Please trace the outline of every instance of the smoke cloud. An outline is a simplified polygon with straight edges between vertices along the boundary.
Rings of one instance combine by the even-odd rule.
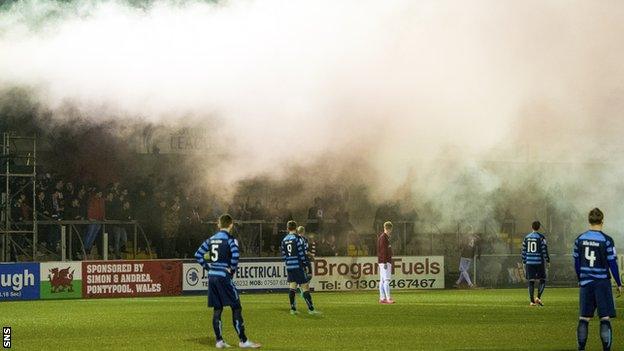
[[[317,191],[326,183],[363,184],[371,202],[394,200],[408,202],[431,221],[500,218],[500,212],[510,207],[525,222],[545,216],[550,205],[562,213],[572,209],[583,216],[594,205],[604,209],[609,220],[622,216],[622,144],[624,95],[624,3],[616,1],[564,1],[544,2],[363,0],[323,1],[244,0],[209,2],[181,1],[129,4],[122,2],[53,2],[26,1],[4,6],[0,12],[0,88],[25,87],[56,121],[66,120],[66,105],[71,105],[81,117],[96,123],[111,120],[184,126],[210,125],[208,138],[222,154],[220,180],[206,170],[206,181],[231,183],[262,176],[286,183],[297,177],[301,191]],[[619,233],[620,220],[607,228]]]

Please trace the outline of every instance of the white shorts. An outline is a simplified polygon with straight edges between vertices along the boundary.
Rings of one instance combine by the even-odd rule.
[[[462,271],[468,271],[470,268],[470,264],[471,266],[472,259],[463,257],[461,257],[460,260],[459,270]]]
[[[390,263],[382,264],[384,263],[379,263],[379,268],[380,280],[382,281],[387,280],[391,280],[392,266]]]

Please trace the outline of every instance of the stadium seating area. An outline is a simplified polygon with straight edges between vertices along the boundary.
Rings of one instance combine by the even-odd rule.
[[[336,254],[358,256],[368,255],[374,232],[372,228],[366,235],[360,235],[350,221],[348,212],[341,205],[338,209],[332,208],[331,217],[324,208],[326,202],[317,197],[309,208],[291,209],[287,201],[272,199],[269,205],[260,200],[250,201],[248,196],[244,201],[223,202],[204,191],[192,191],[173,181],[162,181],[145,178],[136,180],[131,183],[111,182],[103,186],[71,179],[65,179],[50,173],[44,173],[37,179],[35,203],[30,195],[32,190],[26,180],[18,180],[11,187],[20,190],[11,203],[11,219],[16,228],[32,220],[34,207],[38,221],[83,221],[87,220],[106,221],[137,221],[146,235],[138,240],[139,249],[146,254],[149,247],[153,257],[170,258],[192,257],[198,243],[205,239],[205,235],[214,229],[214,220],[223,212],[231,213],[237,220],[236,229],[243,250],[258,256],[277,256],[277,245],[285,230],[286,221],[296,218],[308,226],[308,233],[315,239],[320,254],[332,256]],[[60,235],[56,225],[38,225],[42,254],[54,256],[58,251]],[[91,257],[97,258],[102,249],[99,240],[95,240]],[[81,248],[74,246],[76,257],[80,257]],[[131,247],[124,241],[121,248],[126,247]],[[28,246],[28,241],[20,241],[23,245]],[[77,226],[85,231],[87,226]]]

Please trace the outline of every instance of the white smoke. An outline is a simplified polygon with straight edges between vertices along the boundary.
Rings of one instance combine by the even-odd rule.
[[[518,2],[478,1],[344,0],[340,1],[242,0],[214,2],[156,2],[144,9],[116,1],[75,3],[27,1],[11,5],[0,12],[0,87],[27,86],[35,90],[39,99],[53,110],[70,101],[91,118],[107,118],[113,115],[178,124],[184,118],[217,120],[213,138],[227,140],[233,162],[229,165],[233,180],[265,172],[282,175],[292,163],[307,164],[324,155],[360,160],[374,168],[373,187],[377,199],[392,196],[410,178],[412,192],[434,202],[464,172],[480,179],[475,194],[492,192],[506,184],[522,184],[526,173],[517,171],[540,163],[550,174],[537,180],[544,192],[557,186],[565,192],[562,196],[584,211],[593,205],[604,206],[613,213],[621,209],[612,189],[622,177],[619,136],[623,130],[624,55],[624,3],[616,1]],[[597,172],[586,162],[610,163],[614,167]],[[591,181],[604,186],[594,191],[579,191]],[[483,161],[504,163],[495,167],[483,166]]]

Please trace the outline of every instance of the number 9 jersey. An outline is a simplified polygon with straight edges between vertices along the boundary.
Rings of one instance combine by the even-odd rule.
[[[289,283],[294,282],[298,284],[304,284],[309,282],[311,278],[305,271],[308,266],[308,259],[306,255],[306,245],[304,239],[293,233],[290,233],[284,237],[281,243],[281,254],[287,270],[287,280]]]

